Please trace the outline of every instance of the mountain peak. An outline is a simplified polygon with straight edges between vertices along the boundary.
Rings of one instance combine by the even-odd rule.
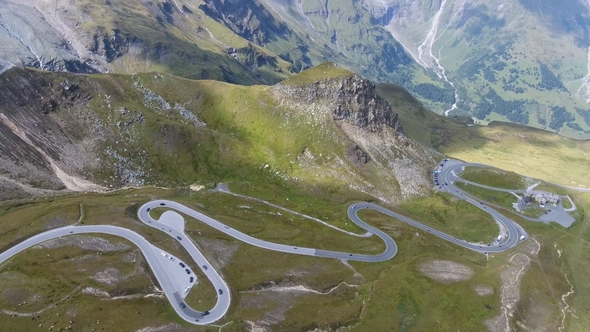
[[[321,64],[302,71],[298,74],[288,78],[281,82],[280,85],[303,86],[315,84],[318,82],[333,79],[351,77],[356,75],[356,73],[348,69],[342,67],[332,62],[325,62]]]
[[[344,121],[361,128],[366,128],[372,132],[381,132],[385,126],[394,129],[396,133],[403,134],[403,129],[398,120],[398,116],[384,99],[377,95],[375,85],[368,80],[347,69],[343,69],[329,61],[319,66],[306,70],[299,74],[289,78],[273,87],[274,94],[282,99],[287,96],[289,104],[295,105],[304,112],[313,112],[317,105],[321,105],[322,113],[331,115],[334,121]]]

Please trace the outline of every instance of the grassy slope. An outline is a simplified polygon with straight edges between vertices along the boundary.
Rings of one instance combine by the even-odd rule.
[[[563,270],[567,275],[574,288],[573,297],[568,299],[568,303],[574,308],[577,319],[570,315],[567,316],[566,322],[571,327],[571,331],[584,331],[590,324],[590,307],[588,299],[590,298],[590,288],[587,281],[590,276],[590,264],[587,257],[587,253],[590,248],[590,231],[589,227],[590,219],[589,215],[590,207],[590,194],[579,194],[575,196],[575,202],[579,209],[584,209],[580,212],[584,217],[583,221],[573,225],[570,231],[561,233],[557,238],[556,243],[559,248],[564,250],[560,256],[555,257],[555,253],[552,252],[554,259],[563,259]]]
[[[376,329],[410,330],[415,329],[480,329],[482,321],[500,313],[498,305],[500,288],[499,274],[511,252],[495,255],[487,263],[483,257],[423,233],[392,219],[371,211],[362,211],[361,218],[389,233],[397,242],[400,250],[393,260],[377,264],[351,263],[363,278],[354,277],[350,270],[336,261],[274,253],[242,244],[199,223],[189,220],[187,226],[189,232],[213,262],[220,262],[224,252],[234,252],[222,271],[232,290],[233,303],[228,317],[219,323],[234,321],[228,328],[236,331],[244,328],[244,320],[258,320],[279,309],[284,301],[290,304],[281,327],[292,329],[354,325],[357,330]],[[141,225],[135,219],[136,204],[157,197],[177,200],[257,237],[272,241],[363,252],[378,252],[382,250],[381,244],[371,239],[356,239],[284,213],[279,217],[272,208],[246,200],[223,194],[145,188],[106,195],[93,194],[34,201],[24,204],[3,204],[0,214],[1,237],[0,246],[4,246],[18,236],[73,222],[78,219],[78,205],[82,205],[84,212],[83,224],[109,223],[133,229],[144,234],[158,246],[189,262],[186,253],[164,235]],[[560,228],[521,221],[521,225],[541,243],[543,249],[525,276],[521,290],[522,308],[535,308],[535,302],[548,303],[544,308],[558,317],[558,299],[568,288],[560,268],[574,275],[570,280],[576,286],[576,297],[568,299],[580,315],[590,309],[583,299],[589,294],[582,277],[585,273],[580,246],[586,233],[585,223],[579,223],[567,232]],[[74,321],[93,327],[97,319],[103,327],[112,309],[141,313],[125,323],[129,329],[161,325],[174,320],[187,328],[168,308],[164,300],[139,299],[105,307],[95,297],[75,295],[63,304],[40,315],[43,322],[53,316],[60,326],[70,319],[65,313],[74,306],[78,311]],[[338,195],[327,201],[322,193],[297,195],[278,187],[261,188],[278,203],[315,216],[325,217],[334,224],[346,227],[345,213],[349,198]],[[34,275],[37,281],[29,289],[29,294],[50,294],[43,286],[56,275],[65,292],[73,290],[72,284],[89,285],[104,289],[106,285],[89,283],[84,274],[62,275],[54,272],[71,266],[71,261],[62,261],[64,256],[77,257],[82,253],[73,248],[47,251],[59,264],[41,264],[42,272],[29,269],[21,270],[26,280]],[[476,274],[471,280],[445,285],[426,278],[417,269],[420,264],[441,258],[455,261],[470,267]],[[351,288],[342,287],[326,296],[313,294],[293,296],[272,292],[247,292],[252,289],[268,286],[270,281],[286,285],[303,284],[314,290],[326,291],[343,281],[360,286]],[[214,292],[200,275],[203,284],[191,292],[187,301],[199,308],[207,307]],[[39,322],[15,317],[9,321],[14,329],[31,328]],[[483,284],[494,287],[494,295],[482,297],[475,295],[473,287]],[[35,265],[36,255],[23,260],[21,256],[2,267]],[[576,203],[583,208],[590,206],[586,196],[576,196]],[[555,240],[564,252],[560,258],[552,247]],[[125,265],[115,259],[109,266],[120,268]],[[45,300],[47,304],[63,292],[58,292]],[[116,284],[114,288],[125,289],[125,284]],[[470,308],[469,315],[464,315],[466,306]],[[484,305],[491,305],[493,309],[488,311]],[[569,265],[577,259],[581,264]],[[445,301],[431,301],[434,297]],[[134,287],[129,293],[138,292]],[[147,280],[142,275],[138,280]]]
[[[49,81],[60,82],[67,79],[77,83],[83,90],[92,91],[93,95],[88,108],[81,111],[99,119],[104,127],[104,141],[101,148],[111,149],[137,167],[145,170],[145,180],[149,183],[165,183],[188,184],[196,182],[206,183],[247,179],[254,182],[268,182],[280,185],[284,180],[298,177],[301,186],[311,183],[325,187],[330,185],[333,190],[347,190],[348,182],[337,174],[344,171],[341,165],[336,165],[327,158],[338,156],[344,160],[343,154],[350,141],[332,121],[325,122],[285,107],[277,107],[276,101],[265,86],[240,86],[214,81],[193,81],[160,74],[145,74],[133,76],[117,75],[78,76],[37,73]],[[317,165],[334,173],[327,178],[318,177],[315,171],[299,165],[298,159],[306,148],[318,156],[313,162]],[[206,123],[207,127],[197,127],[181,116],[175,106],[182,106]],[[66,128],[74,128],[81,125],[66,113],[75,111],[66,108],[52,115],[58,119],[67,118]],[[95,182],[111,181],[112,171],[106,169],[95,174]],[[170,108],[162,107],[158,101],[160,96],[169,103]],[[103,156],[104,160],[118,161],[109,156]],[[335,74],[351,73],[335,69]],[[19,75],[17,70],[9,74]],[[156,168],[159,172],[149,172]],[[308,75],[314,75],[312,70]]]
[[[395,86],[382,84],[378,88],[379,94],[388,100],[400,115],[400,119],[408,135],[421,142],[434,146],[449,156],[467,161],[488,164],[508,171],[506,178],[495,171],[486,170],[472,171],[467,168],[466,178],[489,185],[510,188],[522,187],[522,182],[515,173],[569,185],[590,186],[590,179],[586,170],[590,160],[590,144],[586,141],[577,141],[547,132],[521,126],[495,122],[488,126],[467,127],[462,121],[443,117],[427,111],[414,99]],[[558,187],[541,185],[538,189],[552,191],[563,195],[568,194],[573,198],[579,209],[573,213],[577,220],[571,228],[566,230],[559,226],[527,222],[509,212],[505,213],[519,222],[541,245],[541,250],[532,263],[522,283],[518,320],[523,321],[531,318],[522,311],[535,311],[534,317],[540,326],[545,324],[553,326],[563,318],[559,309],[565,305],[560,296],[567,294],[570,289],[568,281],[574,286],[574,293],[565,299],[577,317],[585,317],[589,311],[590,289],[585,281],[590,275],[588,260],[583,254],[588,248],[590,195],[571,192]],[[567,314],[564,323],[573,331],[584,331],[589,323],[586,319],[579,319]],[[485,192],[486,200],[498,200],[511,206],[512,197],[496,196],[495,192]],[[538,304],[544,301],[552,308],[551,313]]]
[[[498,227],[494,220],[487,214],[470,204],[463,201],[460,201],[445,193],[437,193],[429,197],[416,199],[400,204],[401,213],[408,216],[424,222],[432,226],[437,229],[459,238],[472,242],[491,243],[499,231]]]
[[[500,206],[508,209],[512,209],[512,203],[516,203],[517,199],[514,195],[505,192],[501,192],[472,185],[458,182],[457,181],[456,186],[464,190],[469,193],[473,194],[474,196],[492,204]]]
[[[524,189],[526,185],[522,177],[514,172],[508,172],[497,169],[484,169],[476,167],[466,167],[464,171],[460,174],[462,179],[497,188],[512,189]]]
[[[288,296],[290,303],[282,325],[294,329],[354,325],[360,330],[374,329],[420,330],[480,328],[482,321],[499,313],[499,274],[511,253],[498,255],[487,262],[481,256],[425,234],[416,235],[416,230],[395,220],[363,210],[362,218],[393,235],[401,250],[392,261],[375,264],[352,263],[363,278],[355,277],[349,269],[336,261],[269,253],[263,250],[242,245],[197,223],[188,223],[195,240],[214,239],[227,245],[239,245],[238,249],[223,271],[232,289],[235,302],[226,321],[234,321],[230,329],[244,329],[243,319],[258,320],[281,305],[281,298],[273,292],[255,293],[242,292],[276,281],[288,284],[303,284],[315,290],[326,291],[343,281],[359,285],[332,293],[329,297],[318,295]],[[326,220],[344,228],[355,230],[344,216],[348,202],[371,197],[339,188],[288,183],[260,167],[271,159],[279,172],[290,163],[284,156],[290,151],[301,151],[301,142],[283,139],[286,134],[276,121],[282,117],[271,112],[263,87],[237,87],[217,82],[193,82],[173,79],[163,75],[146,74],[138,77],[144,85],[161,95],[181,102],[210,125],[204,130],[185,123],[175,111],[144,114],[148,135],[135,128],[140,133],[132,139],[153,158],[170,178],[178,177],[187,184],[197,181],[208,185],[219,179],[229,180],[234,190],[262,198]],[[46,213],[68,213],[72,215],[64,223],[77,218],[75,211],[79,201],[85,208],[85,223],[110,223],[139,230],[164,249],[186,258],[175,243],[157,232],[145,229],[134,219],[135,203],[161,196],[176,199],[257,236],[274,241],[312,246],[320,244],[328,249],[349,248],[367,252],[381,248],[371,239],[357,241],[336,232],[327,231],[315,224],[283,214],[278,220],[273,209],[219,194],[142,189],[113,195],[87,195],[57,198],[48,203],[41,200],[19,206],[4,204],[0,217],[2,247],[21,236],[46,228]],[[558,312],[557,299],[568,287],[559,269],[561,261],[554,258],[553,243],[563,235],[563,230],[524,222],[523,226],[540,241],[544,249],[533,272],[527,275],[523,295],[533,293],[538,302],[547,302],[550,314]],[[442,285],[423,276],[416,268],[419,263],[440,258],[453,260],[471,267],[477,275],[471,280],[450,285]],[[399,207],[401,213],[415,211],[428,223],[432,213],[443,215],[441,219],[469,236],[469,232],[453,218],[466,212],[452,205],[442,204],[446,201],[443,197],[434,202],[416,200]],[[124,99],[133,78],[121,76],[101,76],[93,79],[112,82],[100,88],[102,93],[111,95],[112,108],[143,109],[140,94],[130,94],[133,100]],[[449,119],[438,119],[424,112],[422,122],[405,127],[409,135],[427,142],[450,133],[444,124],[433,132],[418,131],[430,121],[445,121],[450,126],[462,126],[459,122]],[[152,320],[137,319],[132,322],[134,328],[177,320],[164,303],[151,314]],[[334,145],[318,139],[310,128],[295,128],[299,134],[309,136],[318,149],[333,150]],[[494,286],[494,294],[487,297],[476,297],[472,287],[481,283]],[[404,111],[412,111],[413,99],[403,97],[394,108],[404,120]],[[589,293],[580,285],[580,301],[576,299],[579,310],[587,310],[583,301]],[[117,111],[103,110],[100,115],[109,121],[117,121]],[[586,270],[571,266],[570,273],[582,279]],[[248,212],[249,218],[239,218],[245,212],[241,205],[250,205],[255,212]],[[33,322],[17,319],[14,326],[30,327]],[[205,301],[210,301],[212,289],[203,288]],[[67,308],[59,307],[49,314],[59,313],[63,318]],[[212,250],[206,257],[215,257],[217,252],[203,244],[204,250]],[[88,314],[89,320],[104,319],[97,314]],[[154,143],[167,144],[167,150],[159,149]],[[303,274],[292,273],[294,268],[305,269]],[[573,244],[565,243],[569,251],[577,249]],[[88,298],[77,300],[85,308]],[[430,214],[423,206],[434,205]],[[91,102],[99,108],[100,97]],[[469,315],[464,315],[466,307],[473,308]],[[486,310],[484,304],[492,304],[493,310]],[[578,201],[585,210],[590,204]],[[449,135],[447,145],[456,138]],[[322,309],[310,312],[309,306]],[[432,297],[446,300],[432,302]],[[133,303],[128,310],[136,312]]]
[[[312,70],[305,70],[298,74],[285,79],[282,83],[286,85],[299,86],[312,84],[316,82],[328,79],[343,78],[349,77],[355,74],[355,73],[347,69],[341,67],[337,65],[332,62],[326,62],[319,65],[314,66]]]
[[[291,75],[289,64],[268,50],[253,45],[251,54],[254,58],[260,56],[273,59],[274,64],[262,62],[257,70],[249,70],[246,65],[237,61],[228,54],[227,49],[231,47],[235,49],[244,48],[249,45],[248,41],[236,35],[232,31],[208,17],[199,9],[197,4],[185,4],[189,11],[181,12],[173,5],[169,11],[164,10],[162,4],[152,2],[148,4],[135,0],[131,1],[110,1],[106,4],[89,1],[81,1],[68,13],[74,20],[81,20],[81,27],[91,35],[97,34],[98,41],[104,36],[108,39],[113,30],[118,29],[122,35],[130,39],[131,47],[137,47],[142,52],[125,52],[111,64],[115,72],[126,73],[157,71],[195,79],[212,79],[250,85],[264,82],[275,83]],[[258,68],[259,63],[255,60],[249,63]],[[81,10],[86,16],[76,16]]]
[[[590,177],[586,166],[590,164],[590,141],[578,141],[548,132],[528,127],[508,123],[494,122],[487,126],[467,127],[464,122],[441,116],[426,110],[416,100],[394,85],[380,84],[377,92],[392,104],[395,111],[399,113],[400,120],[408,135],[418,141],[436,148],[441,152],[453,158],[490,165],[508,171],[565,185],[590,187]]]
[[[414,313],[431,311],[429,302],[425,301],[425,289],[440,295],[450,292],[457,293],[450,301],[458,304],[455,315],[459,314],[460,306],[492,299],[479,299],[470,295],[473,291],[464,285],[444,286],[423,277],[415,269],[417,252],[421,262],[440,256],[441,247],[450,253],[444,257],[453,258],[482,272],[482,257],[423,234],[419,237],[413,236],[415,230],[399,222],[369,212],[362,215],[365,220],[389,232],[403,249],[393,261],[375,264],[352,263],[364,278],[355,277],[349,269],[334,260],[279,254],[244,245],[197,222],[188,221],[188,230],[215,264],[221,252],[203,239],[212,239],[223,247],[238,245],[237,249],[222,271],[231,287],[233,303],[229,316],[220,323],[233,321],[229,330],[243,329],[243,319],[259,320],[286,300],[291,303],[281,326],[296,329],[314,326],[323,328],[356,323],[362,307],[369,312],[362,315],[361,322],[393,327],[400,321],[423,321],[413,317]],[[157,197],[175,199],[223,221],[250,234],[267,240],[337,250],[347,250],[363,252],[381,252],[383,245],[374,239],[357,239],[325,228],[313,222],[294,217],[285,213],[281,216],[272,213],[274,209],[232,196],[205,192],[195,193],[157,190],[148,188],[107,195],[94,194],[59,198],[52,202],[36,201],[20,206],[4,204],[0,216],[0,226],[7,228],[0,239],[1,247],[15,238],[15,232],[23,235],[47,227],[47,220],[53,220],[57,210],[61,211],[61,224],[73,223],[78,217],[78,204],[82,204],[84,212],[83,224],[110,223],[139,231],[159,246],[188,262],[186,255],[175,243],[159,232],[142,226],[133,216],[138,206],[133,204]],[[59,315],[55,321],[61,326],[71,319],[65,313],[73,307],[77,308],[76,323],[92,326],[98,319],[103,327],[112,309],[141,313],[124,323],[130,330],[175,321],[183,325],[168,308],[164,299],[158,299],[155,307],[152,299],[140,299],[106,307],[94,297],[76,293],[71,299],[55,308],[41,314],[41,319],[46,321],[48,317]],[[43,303],[51,303],[56,296],[72,290],[74,284],[105,289],[105,284],[89,283],[83,274],[65,275],[55,272],[68,268],[72,263],[59,257],[77,257],[88,252],[80,253],[78,249],[65,248],[47,251],[61,263],[40,265],[42,273],[34,269],[20,270],[27,277],[35,275],[38,281],[30,286],[29,294],[49,294],[42,286],[56,276],[65,287],[63,292],[55,292]],[[346,222],[346,197],[337,197],[330,202],[320,196],[312,197],[288,194],[278,187],[275,198],[289,204],[321,206],[326,217],[338,225]],[[343,287],[327,296],[310,294],[284,298],[276,293],[246,292],[251,289],[267,286],[270,281],[292,285],[303,284],[312,289],[326,291],[344,281],[361,286],[352,288]],[[396,320],[390,322],[369,318],[375,314],[380,315],[382,297],[376,294],[390,294],[395,299],[400,294],[410,307],[397,314]],[[206,281],[189,295],[188,301],[203,309],[210,300],[212,291]],[[20,256],[11,263],[3,263],[3,271],[33,264],[38,256]],[[14,329],[32,328],[38,322],[16,317],[9,322]],[[468,318],[473,323],[493,313],[482,308],[479,313]],[[447,307],[436,307],[437,316],[452,314]],[[122,263],[115,258],[110,267],[121,268]],[[465,320],[446,323],[458,327],[465,324]],[[316,309],[312,314],[308,307],[313,304]],[[125,284],[117,284],[113,288],[124,288]],[[377,281],[378,290],[370,286]],[[408,282],[417,278],[419,283]],[[19,223],[6,223],[17,219]],[[493,278],[486,277],[494,285]],[[96,264],[99,271],[103,265]],[[133,295],[138,290],[129,290]]]

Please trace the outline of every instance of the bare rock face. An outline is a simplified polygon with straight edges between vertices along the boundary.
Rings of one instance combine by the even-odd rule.
[[[285,84],[279,84],[273,87],[276,95],[296,100],[303,104],[311,104],[319,102],[325,103],[330,111],[334,120],[347,122],[355,126],[366,129],[374,133],[382,131],[385,126],[393,129],[400,135],[404,135],[403,129],[398,119],[398,114],[394,112],[389,104],[377,95],[374,84],[358,75],[350,76],[318,81],[310,85],[296,86]]]
[[[366,127],[372,132],[376,132],[381,131],[383,126],[388,126],[394,129],[399,133],[403,133],[403,129],[398,120],[398,114],[394,112],[389,104],[377,95],[374,85],[369,81],[359,76],[355,75],[342,81],[340,89],[338,89],[338,100],[337,107],[333,112],[335,120],[347,120],[352,121],[357,127]]]

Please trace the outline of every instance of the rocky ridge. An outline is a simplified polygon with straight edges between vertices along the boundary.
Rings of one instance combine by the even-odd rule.
[[[387,102],[377,95],[374,85],[369,81],[353,73],[349,75],[293,84],[288,80],[272,87],[273,95],[283,106],[297,109],[301,114],[306,114],[317,122],[324,122],[329,118],[345,133],[349,142],[346,154],[348,161],[354,165],[351,174],[355,172],[362,174],[364,181],[354,183],[352,176],[350,188],[368,193],[390,203],[395,203],[410,197],[423,194],[430,190],[431,184],[427,176],[429,167],[435,165],[441,154],[416,142],[406,136],[397,114]],[[303,153],[307,168],[315,153],[307,148]],[[309,70],[318,72],[337,65],[328,63]],[[346,168],[345,163],[337,164],[330,167]],[[367,180],[378,178],[382,181]]]
[[[377,95],[374,84],[358,75],[352,75],[348,77],[331,80],[318,81],[306,86],[297,87],[287,84],[277,84],[272,88],[277,98],[287,98],[299,101],[301,108],[305,108],[305,105],[313,105],[320,101],[330,110],[334,120],[339,121],[345,121],[361,128],[366,128],[371,132],[381,132],[385,126],[392,128],[397,133],[403,136],[403,129],[397,115],[388,103]]]
[[[426,170],[434,165],[439,155],[406,136],[396,114],[389,104],[377,95],[373,84],[354,73],[340,70],[341,76],[330,78],[330,72],[339,70],[331,63],[303,72],[300,77],[271,87],[240,87],[212,81],[187,81],[163,74],[86,76],[43,72],[13,68],[0,76],[0,101],[5,105],[0,116],[0,174],[1,200],[26,197],[39,193],[52,194],[64,190],[103,190],[128,186],[154,185],[171,187],[186,186],[195,181],[223,181],[228,175],[261,182],[278,181],[316,186],[346,187],[350,190],[366,193],[387,202],[395,202],[428,192],[430,188]],[[328,74],[317,81],[316,73]]]

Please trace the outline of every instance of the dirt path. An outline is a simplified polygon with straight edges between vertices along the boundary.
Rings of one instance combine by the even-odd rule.
[[[494,318],[485,321],[484,324],[490,332],[512,332],[510,325],[511,319],[517,309],[517,305],[520,300],[520,283],[532,261],[529,255],[536,256],[540,250],[540,246],[539,242],[532,238],[528,241],[530,244],[528,252],[519,252],[511,256],[508,261],[509,265],[502,271],[501,276],[502,285],[500,293],[501,299],[501,313]]]

